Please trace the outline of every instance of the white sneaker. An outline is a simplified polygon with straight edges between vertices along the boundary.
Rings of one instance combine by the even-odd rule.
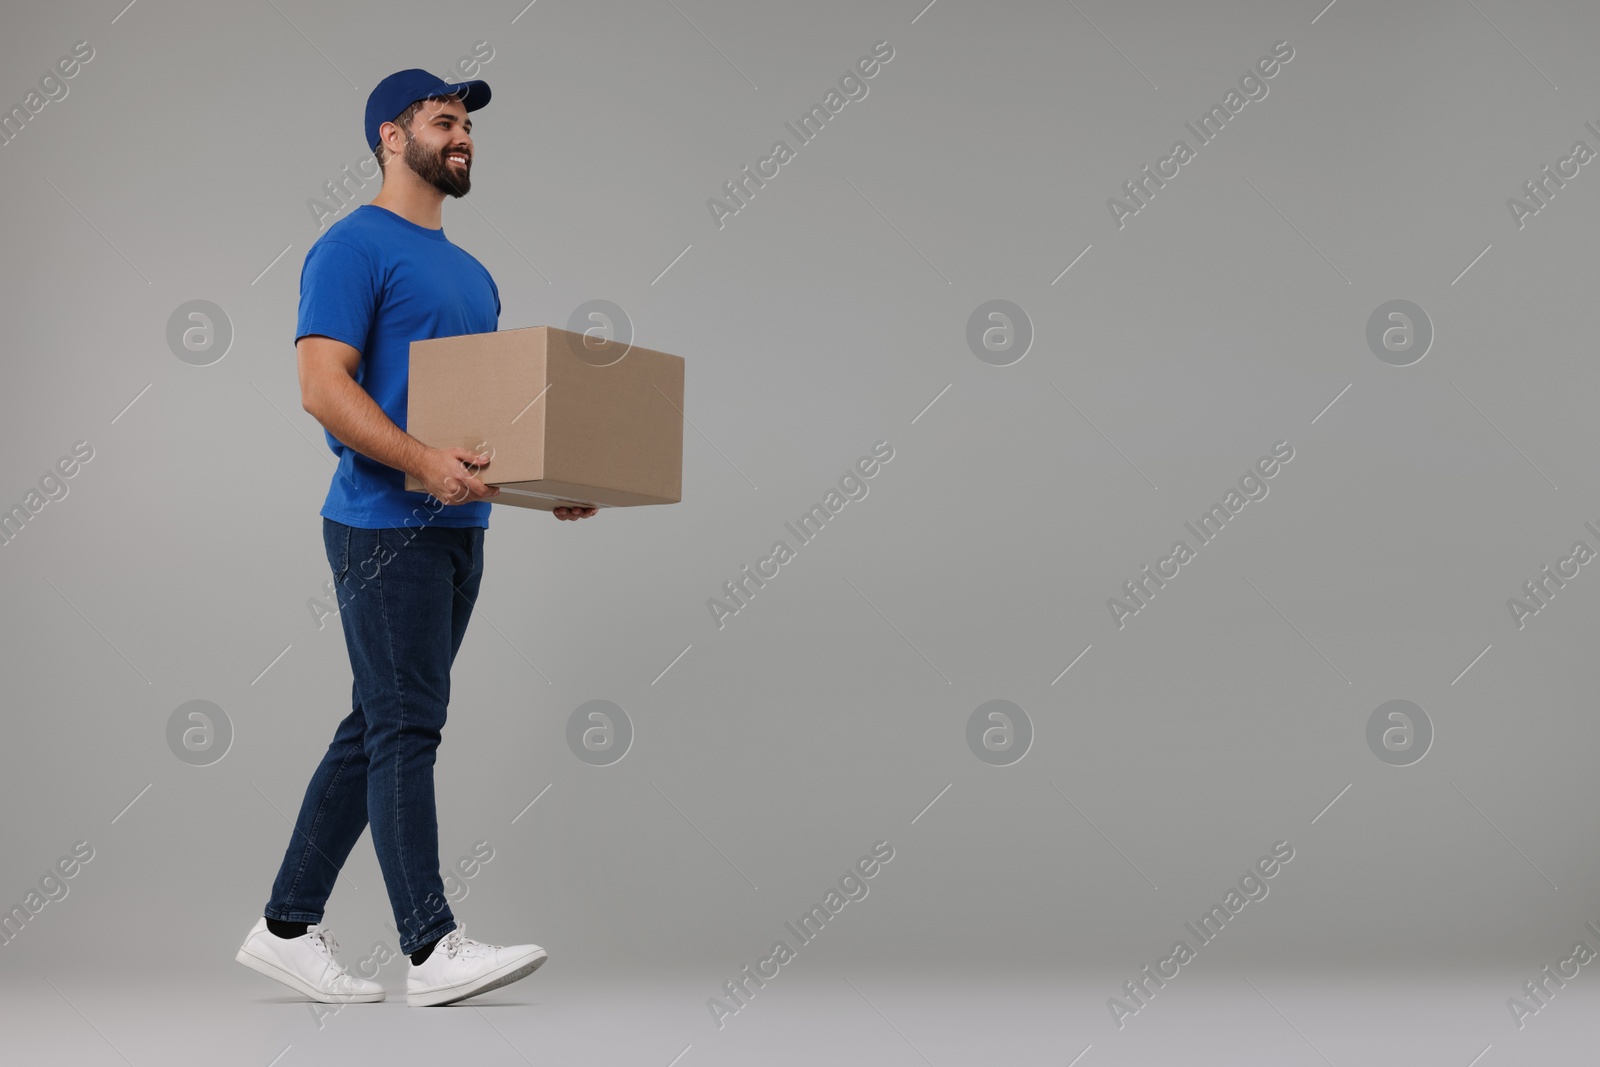
[[[314,924],[309,926],[306,934],[295,938],[280,938],[268,930],[264,917],[256,922],[236,956],[237,961],[258,972],[285,984],[315,1001],[325,1003],[362,1003],[382,1001],[386,995],[381,984],[348,973],[333,955],[338,945],[325,926]]]
[[[410,966],[407,981],[407,1001],[410,1006],[434,1006],[452,1003],[508,984],[529,975],[545,962],[548,954],[539,945],[527,944],[506,947],[485,944],[464,936],[463,928],[459,923],[436,944],[433,951],[422,964]]]

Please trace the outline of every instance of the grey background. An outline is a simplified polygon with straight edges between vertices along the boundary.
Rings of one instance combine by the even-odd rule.
[[[1599,922],[1591,566],[1519,631],[1505,602],[1600,520],[1593,452],[1592,164],[1519,231],[1504,203],[1600,121],[1595,8],[1556,2],[1080,4],[639,3],[224,5],[146,1],[6,11],[0,99],[10,105],[79,39],[96,55],[0,155],[6,203],[5,388],[0,394],[0,503],[9,508],[79,438],[96,456],[0,555],[8,741],[0,751],[0,898],[17,899],[77,839],[97,856],[0,956],[0,982],[38,1011],[0,1042],[79,1049],[86,1062],[172,1062],[179,1032],[227,1044],[240,1062],[333,1062],[342,1046],[229,959],[264,902],[305,782],[350,700],[343,636],[306,608],[328,576],[317,516],[332,470],[319,426],[300,409],[292,344],[301,260],[319,232],[305,201],[365,154],[358,132],[367,91],[402,66],[442,71],[485,39],[493,102],[475,115],[474,190],[445,208],[445,233],[491,269],[503,298],[502,328],[556,323],[597,297],[626,308],[638,343],[686,357],[684,502],[560,524],[542,512],[494,508],[479,608],[461,653],[437,779],[445,863],[485,838],[497,851],[454,910],[475,937],[544,943],[557,966],[496,996],[514,1006],[590,981],[589,1062],[736,1062],[860,1034],[859,1062],[1068,1062],[1139,1063],[1151,1036],[1195,1062],[1469,1062],[1581,1041],[1585,976],[1519,1033],[1503,1001]],[[722,1033],[703,1004],[878,839],[897,850],[881,876]],[[1279,839],[1296,858],[1125,1032],[1111,1025],[1105,1003]],[[879,439],[896,452],[856,501],[720,631],[705,605]],[[1296,450],[1269,488],[1121,631],[1105,604],[1281,439]],[[853,103],[719,231],[704,205],[882,39],[896,52]],[[1296,51],[1256,100],[1119,231],[1105,205],[1281,39]],[[349,963],[390,934],[380,873],[364,838],[329,906]],[[637,733],[623,761],[592,768],[566,748],[567,715],[601,697],[625,708]],[[1392,298],[1419,303],[1436,330],[1426,359],[1393,368],[1366,347],[1367,316]],[[1426,709],[1436,738],[1421,763],[1386,766],[1364,740],[1372,709],[1401,697]],[[222,762],[194,768],[166,748],[167,717],[192,698],[223,706],[235,736]],[[1010,367],[985,365],[965,345],[968,314],[997,297],[1028,312],[1033,349]],[[1020,763],[987,766],[965,744],[972,709],[1002,697],[1028,712],[1035,738]],[[216,302],[236,331],[226,357],[195,368],[166,347],[168,315],[194,298]],[[122,988],[204,987],[211,1026],[122,1017]],[[1346,983],[1294,1012],[1263,977]],[[664,983],[646,1024],[608,998],[642,980]],[[504,1062],[541,1040],[508,1008]],[[910,993],[939,980],[1018,996]],[[1381,1040],[1349,1020],[1380,1015],[1408,1032]],[[411,1042],[450,1042],[407,1015]]]

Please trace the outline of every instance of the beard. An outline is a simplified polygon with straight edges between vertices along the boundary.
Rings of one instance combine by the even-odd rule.
[[[458,198],[463,196],[471,190],[470,165],[458,167],[447,159],[448,151],[437,152],[425,148],[413,137],[409,136],[404,152],[404,159],[409,168],[421,178],[446,195]]]

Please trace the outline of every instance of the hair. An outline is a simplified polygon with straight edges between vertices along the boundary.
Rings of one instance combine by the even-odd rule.
[[[410,134],[414,118],[423,105],[434,100],[460,100],[459,95],[451,94],[450,96],[419,99],[411,104],[393,120],[394,124]],[[379,144],[374,148],[374,154],[380,167],[380,174],[385,173],[386,158],[384,146],[380,138]]]

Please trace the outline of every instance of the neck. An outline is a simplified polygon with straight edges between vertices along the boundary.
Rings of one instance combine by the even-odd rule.
[[[430,229],[442,229],[442,205],[445,195],[430,184],[424,183],[397,161],[392,159],[381,190],[370,203],[384,208],[419,226]]]

